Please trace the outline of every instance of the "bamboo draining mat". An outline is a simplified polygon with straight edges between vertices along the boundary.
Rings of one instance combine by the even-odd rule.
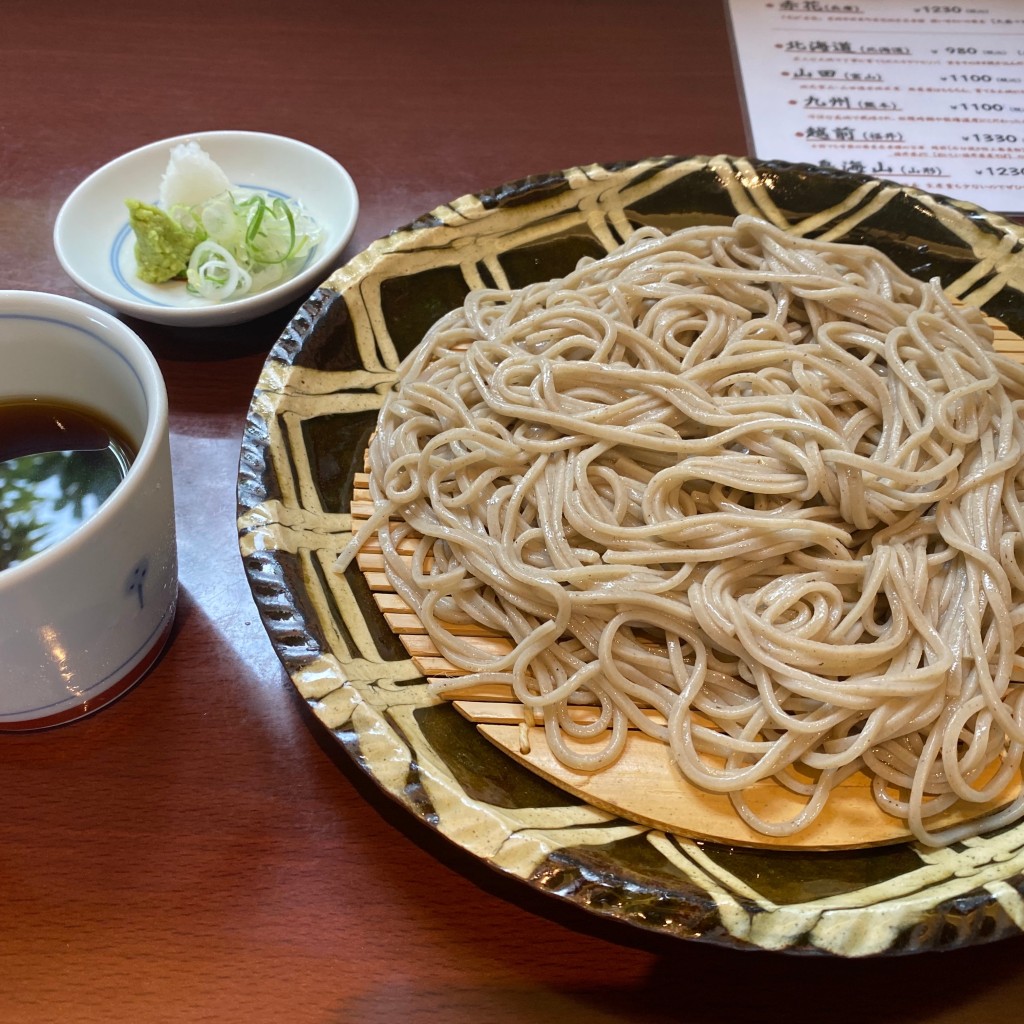
[[[909,834],[901,822],[881,811],[872,796],[868,777],[858,773],[833,790],[819,818],[799,835],[780,838],[764,836],[745,825],[726,796],[706,792],[689,784],[672,762],[666,745],[632,728],[622,756],[612,767],[591,774],[565,768],[550,752],[543,728],[513,696],[510,687],[478,686],[460,691],[452,700],[453,706],[493,743],[536,774],[594,806],[641,824],[721,843],[762,848],[820,850],[858,848],[907,841]],[[419,671],[430,680],[449,678],[462,673],[439,654],[415,612],[394,591],[384,570],[380,546],[374,536],[360,549],[356,560],[389,626],[400,639]],[[769,820],[786,819],[799,810],[801,800],[770,779],[751,787],[745,795],[752,810]],[[373,513],[366,473],[356,475],[351,509],[353,532]],[[468,638],[490,653],[508,652],[510,640],[471,625],[452,627],[452,632]],[[1024,363],[1024,341],[994,318],[987,317],[995,332],[995,349]],[[960,817],[951,813],[933,826],[979,815],[1011,798],[1012,792],[993,804],[974,807]],[[582,717],[594,712],[582,706],[574,712]],[[399,551],[411,551],[411,538]]]

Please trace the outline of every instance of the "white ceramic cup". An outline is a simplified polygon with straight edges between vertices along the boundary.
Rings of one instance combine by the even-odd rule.
[[[143,341],[119,320],[92,306],[64,297],[28,291],[0,291],[0,401],[36,397],[53,399],[96,410],[119,427],[138,452],[124,478],[94,514],[59,542],[0,572],[0,732],[38,728],[67,722],[98,710],[142,679],[170,637],[177,599],[177,564],[166,389],[157,363]]]

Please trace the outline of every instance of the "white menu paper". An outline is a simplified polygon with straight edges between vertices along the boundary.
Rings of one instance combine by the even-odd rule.
[[[842,3],[825,0],[727,0],[753,152],[759,158],[807,163],[874,175],[969,201],[995,212],[1024,213],[1024,0],[988,0],[965,4],[923,4],[905,0],[860,0]]]

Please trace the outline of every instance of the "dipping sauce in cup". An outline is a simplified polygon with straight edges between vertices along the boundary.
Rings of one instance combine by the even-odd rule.
[[[166,393],[160,370],[145,344],[124,324],[94,307],[63,297],[30,292],[0,291],[0,494],[0,732],[55,726],[90,713],[116,698],[141,679],[169,638],[177,600],[177,568]]]
[[[62,402],[37,398],[0,400],[0,509],[0,570],[19,564],[70,534],[93,515],[125,477],[136,452],[119,428],[98,412]]]

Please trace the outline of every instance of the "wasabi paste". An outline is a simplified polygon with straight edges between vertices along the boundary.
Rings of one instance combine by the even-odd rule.
[[[192,252],[203,236],[202,232],[190,232],[163,210],[157,207],[135,199],[127,199],[126,204],[129,210],[131,226],[135,234],[135,253],[138,277],[142,280],[154,284],[185,277]]]

